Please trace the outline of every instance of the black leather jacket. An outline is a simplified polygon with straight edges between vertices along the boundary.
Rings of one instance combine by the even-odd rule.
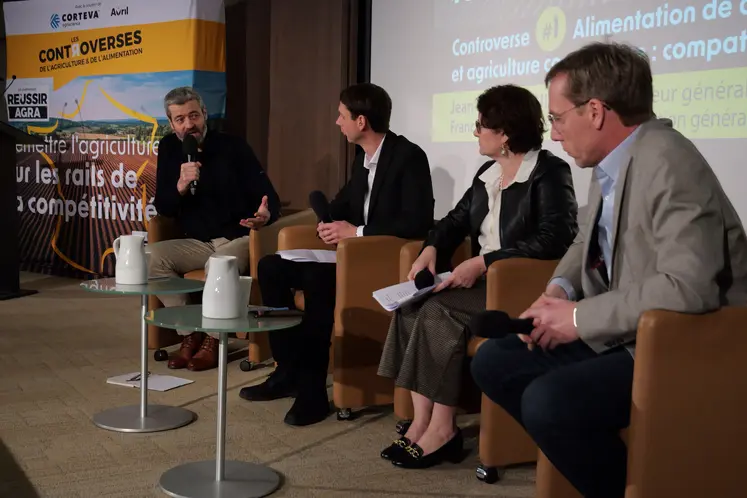
[[[536,167],[526,182],[514,183],[501,193],[500,232],[501,249],[484,255],[486,268],[498,260],[513,257],[521,257],[537,259],[557,259],[563,256],[578,232],[577,215],[577,205],[570,167],[565,161],[544,150],[540,150]],[[423,247],[431,245],[437,249],[438,271],[445,271],[451,267],[450,261],[456,249],[467,236],[471,237],[472,256],[477,256],[481,249],[478,241],[481,225],[488,212],[488,197],[484,182],[478,177],[495,162],[489,160],[477,172],[470,187],[458,203],[429,233]]]

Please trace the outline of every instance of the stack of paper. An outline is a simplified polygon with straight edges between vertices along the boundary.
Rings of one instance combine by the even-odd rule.
[[[450,276],[452,272],[446,272],[434,276],[434,285],[418,290],[415,285],[415,281],[410,281],[398,284],[375,291],[372,295],[382,307],[388,311],[393,311],[407,303],[414,302],[430,294],[435,287]]]
[[[292,261],[301,262],[336,263],[336,251],[332,250],[321,250],[300,249],[296,250],[291,250],[277,251],[277,254],[281,256],[281,258]]]
[[[193,383],[194,381],[166,375],[152,374],[148,376],[148,390],[164,392],[181,386]],[[107,379],[107,383],[120,386],[140,388],[140,377],[139,372],[133,372],[128,374],[111,377]]]

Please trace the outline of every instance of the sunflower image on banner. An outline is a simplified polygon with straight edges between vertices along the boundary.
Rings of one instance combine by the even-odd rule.
[[[4,4],[7,52],[7,76],[16,75],[5,93],[8,121],[14,127],[43,139],[44,145],[18,145],[16,176],[18,187],[17,207],[21,220],[20,244],[21,270],[76,277],[113,276],[115,263],[111,245],[118,236],[147,230],[149,220],[156,215],[154,205],[158,142],[171,131],[162,101],[168,91],[178,86],[192,86],[202,95],[209,114],[209,127],[220,128],[225,111],[225,24],[223,0],[128,0],[83,2],[70,0],[30,0]]]

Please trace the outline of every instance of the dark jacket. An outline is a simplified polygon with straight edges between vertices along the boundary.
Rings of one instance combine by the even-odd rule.
[[[217,131],[209,130],[202,145],[202,150],[196,159],[202,164],[195,195],[188,192],[182,196],[177,189],[181,166],[186,160],[183,154],[181,140],[174,134],[167,135],[159,143],[157,164],[155,206],[158,214],[177,219],[186,237],[204,241],[223,237],[231,240],[249,234],[248,229],[239,225],[241,219],[252,217],[259,207],[263,196],[267,196],[271,217],[267,224],[274,222],[280,215],[280,203],[278,195],[251,148],[245,140]]]
[[[363,235],[389,235],[407,239],[424,238],[433,225],[434,213],[434,198],[428,158],[422,149],[405,138],[390,131],[386,134],[377,163],[368,211],[368,222],[364,223],[363,211],[368,185],[369,170],[363,166],[365,153],[359,153],[353,162],[351,178],[330,203],[330,215],[334,221],[347,221],[355,226],[365,225]]]
[[[514,183],[501,193],[500,230],[501,249],[484,255],[486,268],[498,260],[513,257],[521,257],[537,259],[554,259],[562,257],[573,241],[578,231],[577,218],[577,205],[570,167],[566,162],[545,150],[540,150],[537,164],[526,182]],[[478,241],[481,225],[488,212],[488,197],[484,182],[478,177],[495,162],[489,160],[477,172],[470,187],[456,206],[430,232],[423,246],[433,245],[437,250],[439,272],[450,268],[450,261],[456,249],[467,236],[471,237],[472,256],[477,256],[481,248]]]

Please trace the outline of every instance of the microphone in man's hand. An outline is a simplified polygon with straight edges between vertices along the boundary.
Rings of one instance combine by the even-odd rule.
[[[472,318],[469,327],[473,334],[480,337],[489,338],[501,338],[509,334],[515,334],[530,335],[534,329],[533,319],[529,319],[511,318],[506,312],[492,310],[480,313]]]
[[[415,285],[418,290],[429,287],[433,286],[435,283],[435,278],[433,274],[428,268],[424,268],[415,275],[414,281]]]
[[[197,158],[198,148],[197,140],[190,134],[186,134],[182,141],[183,154],[187,157],[187,162],[195,162]],[[190,184],[190,193],[195,196],[197,184],[197,180],[193,180]]]
[[[330,223],[333,221],[330,214],[330,206],[326,196],[323,192],[317,190],[311,192],[309,195],[309,203],[311,208],[314,212],[319,220],[324,223]]]

